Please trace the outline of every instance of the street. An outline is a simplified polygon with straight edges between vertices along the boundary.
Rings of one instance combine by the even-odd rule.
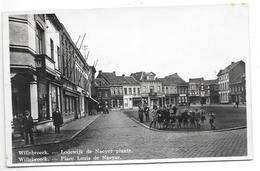
[[[247,156],[247,142],[246,129],[242,129],[220,132],[172,132],[156,131],[145,128],[132,120],[120,111],[111,111],[110,114],[103,114],[95,121],[84,130],[71,142],[60,144],[56,144],[45,146],[39,146],[26,149],[27,150],[40,151],[47,150],[47,154],[43,155],[47,157],[46,161],[58,162],[60,161],[113,160],[140,159],[153,159],[176,158],[214,157],[239,156]],[[21,161],[19,153],[24,149],[13,149],[13,162],[15,163]],[[40,154],[38,157],[42,157]]]

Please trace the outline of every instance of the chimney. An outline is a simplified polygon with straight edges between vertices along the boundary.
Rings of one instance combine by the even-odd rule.
[[[102,70],[99,70],[99,74],[102,74]]]
[[[113,71],[113,74],[116,75],[116,73],[117,72]]]
[[[234,64],[236,62],[231,62],[231,64]]]
[[[125,77],[125,74],[122,74],[123,77]]]

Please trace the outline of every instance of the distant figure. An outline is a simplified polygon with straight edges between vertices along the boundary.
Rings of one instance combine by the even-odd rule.
[[[204,124],[205,119],[206,121],[205,110],[202,109],[201,112],[201,123]]]
[[[33,122],[33,118],[32,118],[30,113],[29,110],[25,110],[25,115],[22,120],[22,125],[24,132],[25,142],[27,146],[29,144],[29,140],[30,138],[30,143],[33,144],[34,144],[33,131],[33,126],[34,128]]]
[[[144,110],[146,122],[149,122],[149,108],[146,104],[144,107]]]
[[[61,112],[60,112],[58,107],[55,108],[57,109],[53,112],[52,116],[53,120],[53,123],[55,127],[55,133],[60,133],[60,127],[63,123],[62,119]]]
[[[155,129],[156,128],[156,124],[158,121],[157,107],[158,106],[154,105],[152,110],[151,111],[152,116],[152,120],[150,124],[150,129],[152,126],[153,124]]]
[[[215,118],[215,114],[212,112],[210,112],[209,115],[209,121],[211,128],[211,129],[215,129],[214,122]]]
[[[239,105],[239,101],[236,101],[236,106],[238,109]]]
[[[139,106],[138,114],[140,122],[143,123],[143,110],[141,106]]]

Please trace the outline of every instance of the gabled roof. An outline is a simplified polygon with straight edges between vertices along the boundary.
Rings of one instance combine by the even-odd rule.
[[[176,73],[174,73],[174,74],[166,76],[163,78],[158,79],[161,81],[163,85],[167,86],[179,84],[184,84],[188,82],[186,82]]]
[[[105,79],[101,78],[96,78],[95,81],[95,85],[98,87],[108,87],[109,85],[107,81]]]
[[[102,72],[96,77],[99,78],[104,78],[109,84],[114,85],[120,85],[124,83],[124,79],[119,76],[115,76],[117,75],[113,72],[109,73],[111,72]]]
[[[132,73],[130,76],[134,77],[137,81],[141,81],[142,76],[144,72],[135,72],[137,73]]]
[[[153,75],[155,78],[156,74],[153,72],[144,72],[142,71],[140,72],[133,73],[129,76],[133,76],[137,81],[159,81],[158,78],[156,78],[153,80],[146,79],[149,77],[147,76]]]
[[[245,62],[241,60],[237,62],[233,62],[228,66],[224,69],[219,71],[219,74],[218,72],[217,76],[222,75],[229,72],[231,70],[239,64],[242,63],[243,63]]]

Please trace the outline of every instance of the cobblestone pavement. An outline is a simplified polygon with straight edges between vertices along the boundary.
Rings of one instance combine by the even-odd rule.
[[[120,111],[114,111],[109,114],[102,115],[77,137],[75,139],[71,144],[47,146],[50,151],[56,150],[58,153],[50,153],[49,157],[55,161],[67,161],[61,159],[63,155],[58,152],[60,150],[73,150],[75,151],[79,149],[86,151],[90,150],[98,152],[88,155],[92,157],[100,155],[98,160],[103,160],[118,159],[122,160],[129,159],[152,159],[175,158],[212,157],[239,156],[243,156],[247,155],[247,142],[246,129],[242,129],[230,131],[218,132],[167,132],[150,130],[141,126],[129,118]],[[125,150],[125,152],[121,154],[120,150]]]

